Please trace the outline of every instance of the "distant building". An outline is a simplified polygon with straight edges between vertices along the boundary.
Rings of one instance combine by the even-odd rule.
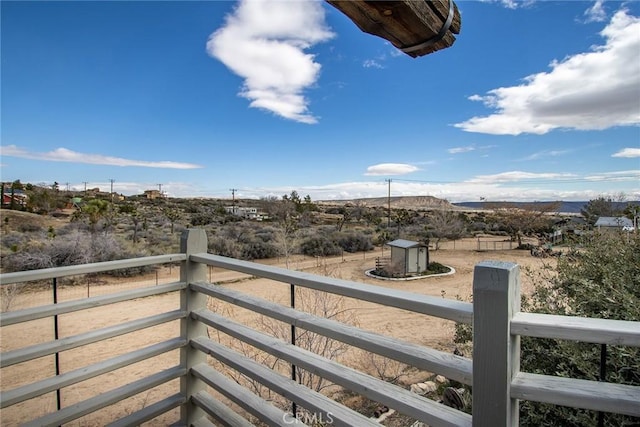
[[[145,190],[144,192],[144,196],[148,199],[154,200],[155,199],[164,197],[164,194],[162,193],[158,190]]]
[[[22,207],[26,206],[28,198],[27,194],[26,194],[20,190],[13,190],[13,197],[11,192],[5,193],[3,195],[2,206],[12,206],[12,197],[13,199],[13,205]]]
[[[391,263],[394,265],[404,266],[403,271],[404,275],[418,274],[427,270],[429,262],[429,256],[428,245],[418,242],[401,239],[397,239],[387,243],[391,250]]]
[[[262,216],[258,212],[258,208],[252,207],[227,206],[226,206],[224,208],[227,213],[238,216],[244,218],[256,220],[262,219]]]
[[[599,217],[595,224],[595,228],[601,231],[610,231],[619,230],[630,231],[634,230],[634,225],[631,219],[624,217]]]

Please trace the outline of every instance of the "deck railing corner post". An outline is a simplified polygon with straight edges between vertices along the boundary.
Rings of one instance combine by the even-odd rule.
[[[191,402],[191,397],[199,391],[205,388],[204,382],[192,375],[189,370],[195,365],[206,362],[206,355],[190,345],[190,341],[197,337],[206,335],[206,326],[200,322],[191,318],[190,314],[195,310],[206,308],[207,296],[192,290],[190,283],[207,281],[207,266],[203,264],[192,262],[188,255],[207,252],[207,237],[204,229],[188,229],[182,233],[180,241],[180,250],[188,256],[181,264],[180,271],[180,281],[187,283],[187,287],[181,291],[180,305],[182,310],[187,312],[187,317],[181,320],[180,331],[181,337],[187,339],[187,345],[181,348],[180,362],[187,370],[186,376],[181,377],[180,390],[181,394],[186,397],[186,402],[181,408],[181,425],[190,425],[206,415],[204,411]]]
[[[474,270],[473,291],[473,421],[474,427],[508,427],[517,426],[519,422],[518,400],[510,397],[511,379],[519,372],[520,350],[520,336],[512,336],[510,332],[511,319],[520,309],[520,280],[519,265],[511,263],[494,261],[485,261],[476,265]]]

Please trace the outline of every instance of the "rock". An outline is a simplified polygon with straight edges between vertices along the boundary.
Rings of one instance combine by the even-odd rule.
[[[447,382],[447,380],[444,376],[440,375],[437,375],[435,379],[436,382],[440,384],[443,384]]]
[[[410,388],[411,392],[421,395],[425,394],[425,391],[420,387],[416,384],[412,384]]]
[[[424,393],[428,393],[433,392],[437,390],[437,385],[432,381],[429,381],[425,382],[419,383],[416,385],[422,389]]]

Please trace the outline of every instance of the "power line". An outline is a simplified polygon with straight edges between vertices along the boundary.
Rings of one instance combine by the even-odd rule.
[[[230,188],[232,189],[228,190],[232,192],[232,210],[234,214],[236,213],[235,204],[235,192],[238,190],[234,188]]]
[[[387,226],[388,228],[390,227],[391,211],[391,184],[392,180],[390,179],[385,179],[385,182],[388,182],[388,222]]]
[[[113,201],[113,185],[115,181],[114,179],[109,179],[110,183],[110,197],[112,203]]]

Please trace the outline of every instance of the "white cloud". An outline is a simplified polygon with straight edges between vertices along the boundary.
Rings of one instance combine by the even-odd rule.
[[[270,111],[282,117],[304,123],[316,123],[318,119],[309,112],[308,101],[302,92],[317,81],[321,67],[313,55],[303,52],[317,43],[331,39],[333,35],[324,23],[324,11],[320,2],[316,1],[252,0],[241,0],[234,12],[226,17],[225,25],[210,35],[207,45],[208,53],[219,60],[235,73],[245,79],[240,95],[250,100],[250,106]]]
[[[586,17],[586,22],[601,22],[605,21],[607,17],[604,8],[604,0],[597,0],[591,7],[584,12],[584,14]]]
[[[476,149],[475,146],[467,146],[463,147],[456,147],[448,149],[448,153],[452,154],[456,154],[468,152],[473,151]]]
[[[547,157],[555,157],[570,153],[573,150],[542,150],[544,151],[537,152],[530,155],[522,159],[523,161],[536,160]]]
[[[510,171],[496,174],[486,175],[480,175],[466,181],[470,183],[495,183],[516,182],[536,180],[558,180],[575,178],[575,174],[565,173],[535,173],[520,171]]]
[[[419,170],[419,168],[415,166],[407,164],[386,163],[370,166],[369,166],[365,175],[371,176],[390,175],[403,175],[411,173]]]
[[[486,150],[497,147],[494,145],[476,146],[475,144],[471,144],[473,145],[458,147],[454,147],[447,150],[449,154],[457,154],[474,151],[479,150]]]
[[[154,161],[134,160],[97,154],[92,154],[76,152],[62,147],[48,152],[30,152],[18,147],[14,145],[0,146],[0,156],[14,157],[45,161],[65,162],[91,164],[117,166],[127,166],[157,168],[180,169],[194,169],[201,168],[204,166],[190,163],[184,163],[169,161]]]
[[[608,181],[621,182],[633,180],[640,182],[640,170],[631,170],[627,171],[608,172],[590,175],[585,177],[585,180],[592,181]]]
[[[374,68],[383,69],[384,67],[382,64],[377,61],[373,59],[368,59],[363,62],[363,67],[366,68]]]
[[[481,0],[482,2],[491,3],[498,3],[505,7],[509,9],[516,9],[519,7],[525,7],[529,6],[537,0]]]
[[[640,125],[640,62],[637,55],[640,50],[640,18],[628,15],[625,9],[617,12],[600,34],[605,38],[605,44],[593,47],[591,51],[574,55],[550,64],[551,70],[525,77],[523,85],[493,89],[484,96],[472,95],[469,100],[481,100],[487,107],[496,110],[493,114],[482,117],[475,117],[454,126],[469,132],[509,135],[518,135],[523,133],[544,134],[555,129],[600,130],[616,126]]]
[[[594,188],[595,183],[586,182],[582,189],[570,189],[561,181],[578,182],[586,178],[568,174],[538,174],[522,172],[509,172],[492,176],[477,177],[463,182],[426,182],[393,180],[391,184],[391,196],[423,196],[428,195],[448,200],[452,202],[477,201],[482,197],[489,201],[579,200],[583,201],[597,198],[605,194],[616,195],[622,192],[631,200],[640,200],[640,188],[614,189],[607,191],[600,188]],[[388,183],[381,180],[374,182],[353,182],[335,183],[323,186],[266,188],[256,189],[253,197],[260,198],[266,195],[281,196],[295,190],[300,194],[309,194],[312,200],[335,200],[378,197],[387,197],[389,188]],[[608,181],[633,182],[633,176],[631,172],[612,173],[602,173],[601,180],[609,187]],[[560,185],[555,187],[554,184],[559,181]],[[229,197],[226,193],[220,197]],[[640,172],[635,172],[637,177]]]
[[[613,154],[612,157],[633,158],[640,157],[640,148],[625,148]]]

